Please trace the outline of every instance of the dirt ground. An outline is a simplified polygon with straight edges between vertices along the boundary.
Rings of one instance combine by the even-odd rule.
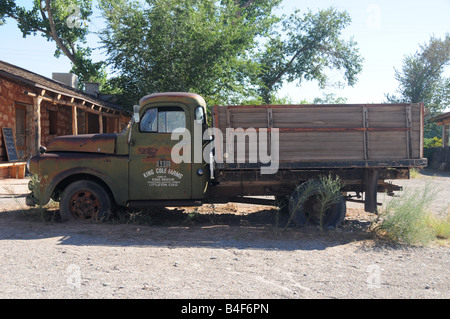
[[[448,299],[450,295],[450,246],[434,244],[428,247],[394,246],[375,239],[368,230],[376,215],[363,212],[362,203],[348,203],[347,216],[342,227],[334,230],[321,231],[313,227],[286,227],[287,216],[277,216],[273,207],[241,204],[205,205],[198,209],[170,209],[149,212],[143,219],[127,216],[127,222],[118,220],[107,223],[62,223],[57,220],[57,207],[51,207],[44,222],[40,210],[30,210],[24,203],[27,180],[7,179],[0,182],[0,298],[97,298],[186,298],[203,299],[232,298],[259,299],[266,298],[285,299],[308,298],[314,299],[349,298]],[[396,181],[407,189],[424,187],[430,183],[440,191],[431,209],[438,214],[447,214],[450,203],[450,175],[426,172],[409,181]],[[389,200],[381,195],[379,200]]]

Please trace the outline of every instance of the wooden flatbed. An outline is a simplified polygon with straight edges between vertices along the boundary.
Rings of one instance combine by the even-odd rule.
[[[222,138],[214,139],[216,156],[219,160],[214,165],[215,192],[216,197],[227,197],[239,194],[244,196],[263,195],[289,196],[297,185],[322,175],[339,176],[344,183],[346,192],[364,193],[367,212],[376,210],[376,192],[391,192],[400,188],[385,182],[385,179],[409,179],[409,169],[427,166],[427,160],[423,158],[423,120],[424,108],[423,104],[346,104],[343,105],[310,105],[214,106],[213,111],[213,126],[223,132]],[[265,154],[270,155],[271,146],[274,142],[272,134],[278,134],[278,153],[276,165],[277,171],[273,174],[261,175],[260,168],[275,164],[259,161],[261,137],[266,144]],[[241,144],[245,143],[244,154]],[[258,140],[251,139],[256,135]]]

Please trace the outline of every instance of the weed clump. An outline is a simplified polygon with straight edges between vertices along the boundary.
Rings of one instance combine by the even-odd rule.
[[[289,205],[290,217],[287,224],[288,225],[292,219],[298,225],[302,226],[310,223],[317,225],[320,229],[329,228],[333,228],[338,225],[345,215],[345,200],[343,199],[341,191],[343,184],[338,176],[334,177],[330,175],[328,176],[321,176],[316,180],[310,180],[298,186],[293,193],[289,201]]]
[[[443,238],[448,239],[450,235],[450,218],[443,219],[435,216],[428,208],[431,203],[436,199],[437,192],[431,188],[429,184],[422,190],[405,190],[404,194],[400,197],[392,199],[381,213],[375,222],[374,230],[376,234],[395,242],[413,245],[426,245],[436,238]]]

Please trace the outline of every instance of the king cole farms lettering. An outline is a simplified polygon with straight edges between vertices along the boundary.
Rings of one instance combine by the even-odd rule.
[[[143,178],[148,179],[147,183],[149,187],[177,187],[183,178],[183,174],[173,169],[165,167],[157,167],[157,168],[149,170],[143,173]]]

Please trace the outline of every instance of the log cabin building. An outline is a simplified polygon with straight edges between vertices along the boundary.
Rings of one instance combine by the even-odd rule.
[[[0,60],[0,178],[18,174],[16,166],[20,164],[24,172],[24,164],[29,157],[38,154],[40,145],[44,146],[55,137],[61,135],[69,135],[99,133],[114,133],[121,132],[130,119],[130,115],[125,108],[111,102],[112,96],[99,94],[99,83],[85,83],[85,91],[83,92],[77,89],[77,79],[75,75],[68,73],[53,73],[52,79],[37,74]],[[7,130],[12,136],[10,140],[14,139],[17,157],[10,158],[3,134]]]

